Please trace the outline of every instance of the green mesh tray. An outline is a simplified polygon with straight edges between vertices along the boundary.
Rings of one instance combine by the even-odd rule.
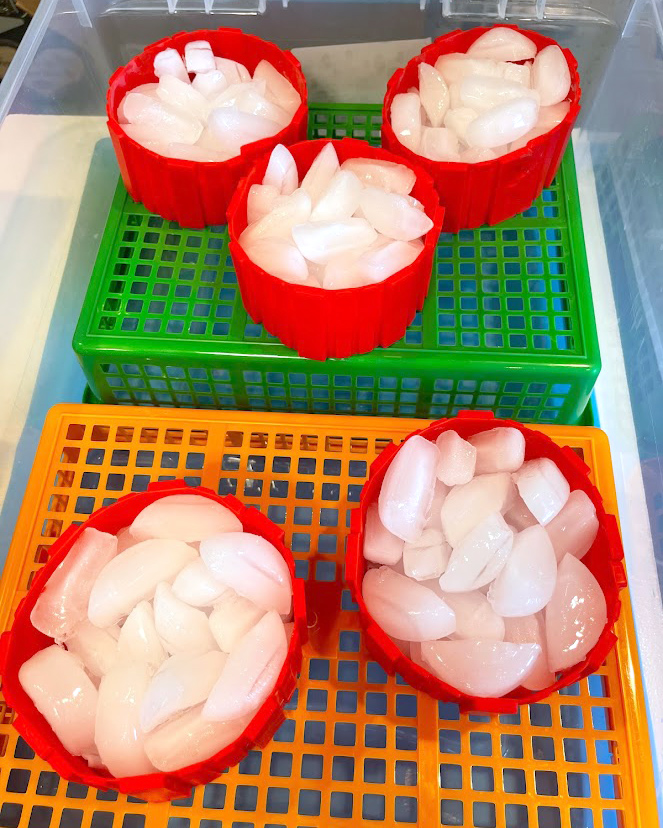
[[[600,363],[572,152],[570,147],[554,182],[527,212],[497,226],[441,235],[428,298],[401,340],[389,348],[345,359],[320,362],[303,359],[248,318],[241,301],[224,226],[189,231],[148,212],[129,197],[122,184],[118,185],[74,338],[74,346],[93,393],[104,402],[159,406],[226,408],[436,417],[454,415],[460,409],[491,409],[501,416],[527,421],[576,423],[585,409],[600,368]],[[348,134],[379,144],[381,115],[377,105],[311,105],[309,137],[341,137]]]

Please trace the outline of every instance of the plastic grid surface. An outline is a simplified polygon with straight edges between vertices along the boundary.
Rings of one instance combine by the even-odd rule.
[[[369,465],[387,443],[423,426],[423,421],[270,414],[189,412],[101,406],[64,405],[54,408],[47,419],[0,589],[0,629],[5,629],[35,570],[47,559],[49,545],[68,525],[127,492],[144,488],[150,480],[177,477],[237,495],[283,525],[306,583],[310,633],[298,689],[288,707],[287,719],[270,744],[186,799],[159,806],[62,782],[11,729],[12,712],[4,707],[0,726],[0,825],[4,828],[309,828],[313,826],[460,825],[482,828],[651,828],[656,822],[654,783],[631,611],[626,589],[617,646],[600,672],[544,702],[507,716],[460,715],[455,704],[439,704],[386,674],[364,654],[353,603],[340,578],[350,509],[357,502]],[[540,427],[556,441],[573,446],[585,459],[610,511],[617,509],[606,437],[594,428]]]
[[[523,214],[500,225],[441,235],[428,299],[399,343],[367,354],[323,363],[302,359],[250,320],[243,307],[228,249],[225,225],[189,231],[149,213],[131,200],[119,183],[73,343],[93,391],[105,402],[158,406],[276,410],[438,417],[452,415],[462,408],[493,409],[498,416],[529,421],[575,423],[586,405],[600,366],[572,153],[569,148],[554,184]],[[312,105],[310,112],[310,137],[341,137],[347,133],[379,144],[380,107],[357,105]]]

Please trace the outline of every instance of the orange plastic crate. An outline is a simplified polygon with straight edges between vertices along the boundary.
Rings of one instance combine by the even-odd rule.
[[[618,646],[598,673],[539,704],[505,716],[459,715],[456,705],[438,703],[387,675],[364,654],[352,601],[342,582],[343,551],[351,507],[356,503],[370,463],[390,440],[400,440],[424,421],[88,406],[63,404],[48,415],[0,588],[0,630],[5,630],[34,573],[46,559],[49,545],[68,525],[124,493],[145,487],[150,480],[182,477],[254,504],[283,526],[297,561],[298,573],[307,578],[310,636],[298,690],[288,706],[288,719],[267,746],[185,800],[156,805],[64,782],[13,731],[11,710],[4,707],[0,732],[0,828],[299,828],[335,826],[465,825],[480,828],[654,828],[657,818],[649,742],[628,591],[624,591]],[[550,426],[540,430],[581,452],[610,511],[617,512],[608,443],[603,433],[593,428]]]

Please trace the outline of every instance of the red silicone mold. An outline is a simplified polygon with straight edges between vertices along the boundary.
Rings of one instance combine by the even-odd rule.
[[[5,698],[15,712],[14,727],[41,758],[48,762],[58,774],[70,781],[106,790],[111,789],[154,802],[163,801],[188,795],[191,787],[212,781],[227,768],[240,762],[252,748],[265,746],[285,719],[282,708],[294,692],[302,658],[301,649],[307,638],[306,612],[303,582],[296,578],[292,552],[283,544],[284,532],[257,510],[245,506],[232,495],[221,497],[208,488],[187,486],[182,480],[150,484],[146,492],[130,494],[91,515],[82,525],[70,527],[50,548],[50,558],[34,579],[29,591],[17,608],[12,628],[0,638],[0,670]],[[239,518],[245,530],[262,536],[276,547],[288,565],[293,583],[293,631],[286,659],[272,694],[258,710],[246,729],[236,741],[211,758],[171,773],[157,773],[133,777],[114,777],[104,770],[90,768],[83,759],[67,752],[20,685],[18,672],[22,664],[38,651],[54,642],[37,630],[30,623],[30,613],[46,582],[86,527],[113,533],[130,524],[143,508],[162,497],[176,494],[198,494],[223,504]]]
[[[245,308],[255,322],[262,323],[268,331],[302,356],[314,360],[349,356],[368,352],[379,346],[387,347],[402,337],[417,311],[421,309],[427,294],[435,250],[444,214],[431,179],[417,164],[357,139],[331,140],[341,163],[350,158],[360,157],[403,163],[416,173],[417,179],[411,194],[420,201],[434,225],[424,238],[424,248],[415,262],[378,284],[333,291],[287,283],[261,269],[248,258],[238,241],[247,224],[246,206],[249,188],[254,184],[262,182],[269,156],[262,158],[240,184],[228,210],[229,246]],[[289,147],[297,165],[301,179],[328,139],[302,142]]]
[[[513,421],[495,419],[491,412],[461,412],[457,418],[436,421],[423,430],[412,432],[433,441],[444,431],[453,429],[463,438],[500,426],[516,428],[523,433],[526,443],[525,460],[546,456],[556,463],[569,482],[572,490],[583,489],[596,507],[599,524],[597,537],[583,561],[598,580],[606,598],[608,621],[599,639],[584,661],[561,673],[554,684],[535,693],[520,687],[503,697],[485,698],[470,696],[445,683],[405,656],[370,616],[362,597],[361,586],[366,569],[363,553],[363,534],[368,506],[376,501],[388,466],[400,447],[392,444],[385,449],[371,466],[369,478],[363,488],[359,506],[352,512],[346,559],[346,577],[359,610],[360,621],[370,655],[391,674],[399,673],[413,687],[427,693],[435,699],[457,703],[461,710],[494,713],[514,713],[520,705],[534,703],[594,672],[601,666],[616,640],[613,628],[619,616],[621,607],[619,592],[627,584],[623,563],[623,550],[616,519],[605,511],[600,493],[588,479],[589,469],[571,448],[558,446],[547,436]]]
[[[220,28],[180,33],[152,44],[125,66],[118,69],[110,78],[107,96],[107,123],[125,186],[133,199],[143,203],[148,210],[185,227],[195,228],[226,223],[226,210],[239,181],[261,155],[280,143],[289,144],[306,138],[308,113],[306,82],[299,63],[291,53],[253,35],[246,34],[237,29]],[[157,81],[152,67],[155,54],[166,48],[174,48],[183,55],[185,43],[201,39],[209,41],[215,54],[242,62],[252,74],[261,59],[266,59],[289,80],[301,96],[301,103],[289,125],[276,135],[244,146],[239,156],[222,162],[194,162],[164,157],[145,148],[126,135],[116,118],[117,109],[126,92],[141,84]]]
[[[396,71],[388,83],[383,105],[382,144],[389,150],[422,167],[431,175],[445,208],[443,231],[454,233],[462,229],[497,224],[527,209],[554,178],[569,140],[574,122],[580,110],[581,91],[576,59],[568,49],[563,49],[571,74],[570,109],[563,121],[547,133],[532,140],[525,147],[494,160],[471,164],[456,162],[436,162],[419,156],[401,144],[390,125],[390,111],[394,96],[418,86],[418,64],[424,62],[433,65],[440,55],[464,51],[489,28],[474,28],[468,31],[454,31],[437,39],[426,47],[403,68]],[[536,32],[522,30],[513,25],[507,26],[529,37],[540,50],[549,45],[557,45],[554,40]]]

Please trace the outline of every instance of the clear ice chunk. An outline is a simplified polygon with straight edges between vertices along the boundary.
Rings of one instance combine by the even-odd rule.
[[[446,592],[467,592],[483,586],[495,577],[503,566],[510,553],[513,540],[513,533],[499,513],[495,513],[488,516],[464,536],[458,545],[454,546],[447,568],[439,580],[440,588]],[[445,503],[445,507],[449,500],[451,493]]]
[[[454,486],[469,483],[475,474],[476,454],[476,449],[471,443],[460,437],[456,431],[448,430],[441,433],[437,438],[436,443],[439,453],[439,460],[437,468],[437,477],[446,486]]]
[[[477,475],[496,472],[510,472],[517,471],[524,462],[525,446],[525,437],[518,429],[506,427],[498,427],[474,435],[468,439],[476,450],[476,464],[475,471]]]
[[[400,561],[403,555],[404,541],[385,528],[380,519],[377,502],[368,506],[364,535],[363,554],[365,559],[373,563],[384,565],[393,565]]]
[[[521,468],[512,475],[521,497],[526,505],[539,522],[545,526],[559,513],[567,501],[570,491],[569,483],[554,462],[548,458],[542,457],[525,462]]]
[[[555,518],[547,524],[546,529],[552,543],[557,560],[561,561],[565,554],[570,554],[580,559],[589,551],[597,535],[599,524],[594,505],[586,493],[581,490],[574,490],[569,495],[567,502]]]

